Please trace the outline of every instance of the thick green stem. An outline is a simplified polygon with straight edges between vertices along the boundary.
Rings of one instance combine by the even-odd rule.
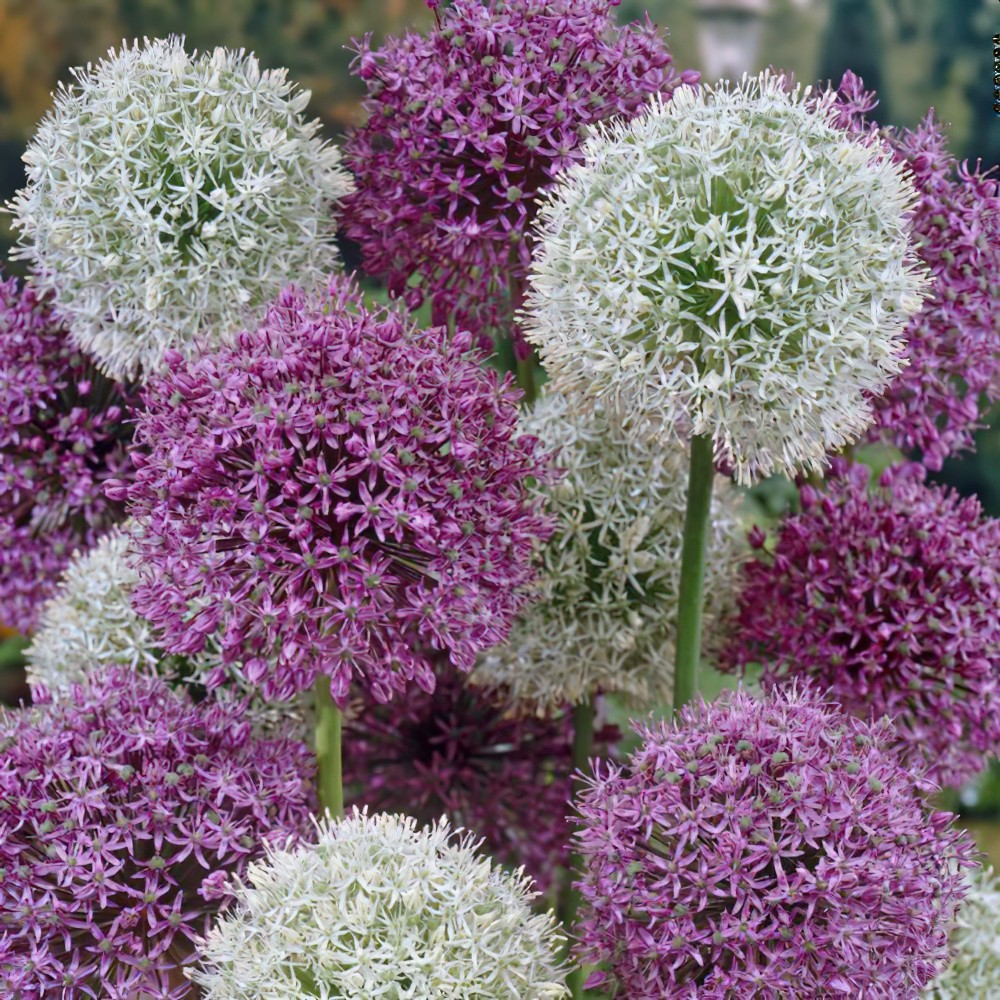
[[[591,775],[590,760],[593,747],[595,709],[592,701],[586,701],[574,707],[572,717],[573,729],[572,761],[575,774]],[[580,893],[572,884],[582,874],[582,859],[576,852],[572,852],[564,876],[561,894],[560,915],[566,932],[572,940],[575,929],[577,915],[580,904]],[[572,969],[567,978],[567,984],[574,1000],[580,1000],[583,996],[584,971],[582,967]],[[576,811],[575,801],[580,782],[580,777],[573,777],[571,810]]]
[[[342,725],[342,713],[332,699],[330,691],[330,678],[321,673],[315,681],[316,721],[315,735],[318,778],[318,790],[321,809],[325,810],[335,819],[341,818],[344,812],[343,799],[341,735]]]
[[[676,637],[676,651],[674,685],[674,708],[679,709],[693,698],[697,689],[697,677],[701,654],[704,570],[710,519],[711,494],[714,476],[713,443],[709,436],[699,435],[691,439],[690,468],[683,537]]]

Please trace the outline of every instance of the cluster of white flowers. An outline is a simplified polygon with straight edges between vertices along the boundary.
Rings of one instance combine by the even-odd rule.
[[[569,995],[563,983],[565,973],[557,957],[563,942],[551,915],[532,914],[530,879],[493,868],[469,838],[454,839],[446,822],[421,830],[412,818],[382,814],[371,817],[357,810],[347,819],[319,824],[317,843],[269,850],[266,862],[250,865],[246,882],[232,884],[237,903],[223,914],[200,947],[203,965],[190,974],[208,1000],[294,1000],[317,997],[351,997],[360,1000],[455,1000],[555,1000]]]
[[[924,991],[925,1000],[990,1000],[1000,989],[1000,883],[991,868],[975,870],[969,877],[970,890],[958,913],[957,924],[951,935],[952,960],[942,973]]]
[[[525,330],[558,389],[584,391],[628,412],[655,414],[689,434],[711,436],[743,485],[776,471],[821,470],[828,454],[855,439],[873,419],[868,395],[880,393],[905,362],[901,333],[908,317],[920,308],[926,276],[919,268],[906,217],[917,196],[903,170],[875,140],[849,135],[833,123],[832,92],[816,96],[765,73],[740,85],[678,89],[667,104],[655,99],[642,116],[601,126],[586,142],[584,161],[566,171],[546,196],[537,219],[537,245],[524,316]]]
[[[121,530],[115,530],[104,537],[89,551],[75,554],[65,572],[58,593],[43,607],[38,627],[26,652],[28,682],[32,687],[43,686],[53,692],[64,690],[104,666],[116,665],[139,669],[158,670],[161,658],[151,625],[132,610],[129,597],[139,577],[128,557],[129,539]]]
[[[285,284],[317,287],[337,264],[335,207],[354,185],[340,165],[340,151],[317,136],[321,124],[303,117],[310,95],[286,80],[286,70],[261,71],[254,56],[218,48],[210,53],[187,55],[181,39],[172,38],[124,47],[96,65],[73,71],[77,83],[60,88],[25,155],[28,183],[10,205],[23,244],[16,253],[34,264],[36,286],[53,294],[74,338],[111,375],[120,379],[156,369],[166,348],[191,349],[197,337],[216,342],[258,318],[266,305]]]
[[[688,476],[688,450],[674,439],[655,438],[656,425],[641,421],[625,426],[602,405],[584,406],[582,400],[552,392],[543,394],[523,422],[525,432],[537,436],[544,447],[554,449],[553,463],[565,473],[549,492],[548,509],[557,519],[556,533],[540,551],[539,599],[517,619],[507,643],[484,654],[472,678],[474,683],[506,686],[514,697],[545,711],[587,699],[600,692],[621,692],[640,705],[672,699],[674,645]],[[739,495],[730,482],[719,475],[713,491],[712,522],[706,564],[705,628],[711,644],[712,630],[735,604],[738,569],[745,546],[738,519]]]
[[[152,625],[132,609],[131,594],[139,579],[127,532],[116,528],[88,551],[75,553],[63,576],[57,593],[43,608],[37,628],[25,653],[27,680],[32,688],[42,686],[57,697],[102,668],[114,665],[153,672],[172,685],[203,686],[211,674],[223,671],[227,682],[214,693],[218,699],[247,700],[247,717],[259,731],[272,735],[281,734],[310,735],[312,730],[311,706],[306,694],[292,701],[265,701],[238,665],[224,665],[211,642],[204,652],[190,657],[165,653]]]

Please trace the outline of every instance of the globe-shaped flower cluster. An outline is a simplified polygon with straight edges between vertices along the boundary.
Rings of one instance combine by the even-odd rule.
[[[889,440],[904,449],[919,449],[923,465],[937,471],[949,454],[974,446],[973,432],[980,426],[980,414],[1000,397],[1000,311],[995,307],[1000,294],[1000,185],[996,178],[957,160],[947,151],[947,138],[931,113],[915,131],[886,129],[879,134],[899,163],[905,165],[920,197],[911,217],[920,259],[932,273],[930,296],[905,328],[907,366],[889,385],[884,394],[874,401],[876,419],[871,435]],[[870,128],[865,117],[877,102],[853,73],[846,74],[839,88],[842,124],[855,132]]]
[[[198,701],[205,695],[204,686],[210,674],[226,677],[211,695],[217,699],[243,701],[246,717],[258,732],[273,735],[300,734],[305,731],[309,707],[302,698],[291,701],[269,701],[261,697],[254,684],[248,681],[239,663],[221,665],[217,650],[210,642],[206,650],[190,657],[164,653],[162,642],[149,622],[133,610],[131,599],[139,578],[128,534],[117,529],[100,539],[91,550],[74,555],[55,594],[43,607],[31,642],[25,651],[27,680],[35,695],[42,686],[57,700],[69,697],[72,686],[113,665],[159,676],[174,688],[187,687]]]
[[[551,915],[532,914],[530,880],[492,868],[468,838],[454,839],[446,822],[420,830],[413,819],[383,814],[371,817],[356,811],[348,819],[319,825],[316,842],[285,850],[269,850],[267,862],[250,866],[247,882],[232,887],[237,904],[220,917],[201,949],[204,964],[192,974],[207,1000],[304,1000],[317,997],[458,998],[557,1000],[568,996],[558,955],[563,942]]]
[[[579,803],[583,829],[578,838],[584,859],[582,957],[600,968],[590,982],[612,981],[629,1000],[686,998],[862,996],[887,999],[916,996],[947,958],[949,925],[964,894],[962,867],[970,865],[974,845],[965,833],[949,827],[950,815],[931,812],[922,795],[927,786],[891,752],[891,723],[859,721],[803,693],[779,694],[760,702],[742,691],[711,705],[687,706],[677,722],[638,729],[643,743],[624,766],[600,765]]]
[[[0,718],[0,987],[4,996],[33,1000],[149,996],[179,998],[193,996],[179,971],[191,961],[195,936],[206,932],[220,897],[212,876],[241,871],[269,838],[304,832],[309,820],[311,755],[305,745],[291,740],[255,740],[239,706],[195,705],[156,679],[115,668],[71,689],[71,697],[57,703],[49,700]]]
[[[654,99],[644,115],[598,128],[583,147],[583,162],[566,169],[540,208],[524,327],[557,388],[597,396],[630,413],[657,414],[684,433],[712,436],[716,450],[745,485],[776,471],[821,470],[827,454],[857,438],[872,422],[871,394],[878,394],[903,364],[902,327],[920,305],[924,281],[910,239],[908,217],[916,194],[902,167],[871,137],[850,135],[836,125],[835,94],[789,89],[785,78],[766,74],[739,84],[677,90],[668,104]]]
[[[507,642],[482,655],[473,681],[506,686],[515,698],[546,711],[581,702],[601,692],[620,692],[641,704],[672,699],[674,646],[687,486],[688,450],[675,440],[657,440],[649,420],[625,426],[614,412],[598,404],[587,409],[579,399],[546,392],[524,419],[524,427],[552,452],[552,462],[562,471],[559,481],[545,489],[549,511],[557,521],[552,539],[538,552],[539,574],[535,600],[519,617]],[[715,633],[734,606],[739,564],[744,548],[737,518],[740,497],[721,476],[716,479],[706,570],[705,629]]]
[[[131,387],[108,380],[74,346],[52,313],[49,299],[12,278],[0,281],[0,621],[26,633],[35,625],[40,606],[53,591],[75,548],[92,546],[99,536],[123,517],[121,505],[104,497],[103,486],[110,478],[128,479],[132,474],[130,411]]]
[[[267,699],[290,698],[323,674],[331,678],[333,698],[344,703],[352,676],[361,676],[379,701],[414,680],[429,690],[435,681],[427,650],[445,653],[458,669],[471,670],[478,650],[501,640],[525,599],[533,548],[551,529],[528,483],[546,476],[531,437],[517,434],[517,391],[481,366],[467,334],[450,339],[445,329],[417,330],[397,311],[369,312],[347,282],[334,281],[328,296],[312,298],[292,289],[282,294],[259,329],[240,334],[234,345],[186,363],[178,354],[168,355],[168,372],[150,382],[135,437],[145,448],[134,484],[115,493],[128,499],[142,564],[132,604],[160,630],[170,652],[196,653],[213,637],[223,663],[238,662]]]
[[[481,335],[488,346],[490,331],[509,321],[518,293],[510,287],[523,281],[531,257],[525,229],[535,212],[537,196],[565,166],[577,160],[585,126],[614,115],[633,115],[653,93],[668,95],[679,82],[663,39],[648,21],[619,28],[613,22],[615,3],[604,0],[460,0],[437,12],[437,25],[426,36],[413,33],[389,40],[376,52],[364,40],[353,68],[368,88],[367,124],[349,133],[343,153],[358,179],[358,191],[345,203],[347,234],[360,242],[368,271],[386,278],[391,291],[415,307],[429,297],[435,323],[455,322]]]
[[[28,682],[33,687],[43,686],[51,692],[65,690],[97,670],[114,664],[141,671],[157,669],[160,659],[156,654],[157,642],[151,626],[131,608],[130,595],[139,577],[128,556],[128,536],[116,529],[99,540],[93,548],[83,553],[77,553],[66,569],[56,594],[42,607],[37,629],[26,652]]]
[[[959,911],[951,936],[952,957],[943,972],[928,986],[923,995],[928,1000],[970,1000],[992,996],[1000,982],[1000,883],[993,871],[980,869],[969,873],[969,892]]]
[[[720,660],[725,668],[760,663],[765,690],[809,677],[850,711],[864,717],[889,716],[895,720],[900,752],[942,784],[959,784],[979,771],[1000,746],[1000,520],[983,516],[979,501],[924,482],[916,466],[887,471],[872,490],[868,468],[837,463],[822,493],[806,485],[802,490],[802,512],[782,522],[773,549],[746,565],[736,621]]]
[[[261,71],[254,56],[222,49],[189,55],[177,37],[123,47],[95,65],[74,71],[76,83],[60,88],[25,155],[28,184],[11,203],[22,245],[17,253],[33,263],[38,288],[52,292],[76,342],[94,356],[104,370],[120,378],[157,369],[167,347],[192,351],[196,338],[218,340],[261,317],[268,302],[289,282],[319,287],[337,260],[334,207],[354,186],[340,166],[338,150],[318,138],[319,123],[303,117],[310,93],[297,91],[283,70]]]
[[[405,812],[427,825],[445,815],[454,824],[476,832],[491,856],[508,865],[522,866],[544,892],[568,859],[569,826],[566,821],[572,789],[572,732],[568,719],[525,717],[505,690],[470,687],[466,678],[446,665],[439,668],[433,693],[414,689],[382,706],[366,698],[352,704],[344,722],[344,782],[358,790],[354,800],[376,811]],[[604,757],[619,733],[614,726],[601,726],[594,735],[594,753]]]

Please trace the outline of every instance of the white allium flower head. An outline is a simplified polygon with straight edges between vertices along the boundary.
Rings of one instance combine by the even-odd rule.
[[[946,968],[923,992],[927,1000],[990,1000],[1000,994],[1000,882],[991,868],[976,870],[969,874],[970,890],[958,913],[956,926],[951,934],[952,960]]]
[[[926,280],[910,240],[908,214],[917,197],[909,180],[875,139],[849,135],[833,123],[833,92],[815,95],[769,73],[739,83],[678,89],[667,104],[655,98],[640,117],[599,126],[585,144],[583,161],[567,170],[544,198],[536,224],[537,247],[522,321],[557,389],[584,391],[626,411],[656,414],[690,434],[710,436],[743,485],[775,472],[822,469],[826,454],[857,438],[873,418],[868,396],[880,393],[905,362],[902,331],[908,317],[919,309]]]
[[[74,70],[75,83],[60,87],[25,154],[28,182],[10,204],[22,244],[15,253],[34,264],[36,286],[52,293],[73,337],[111,375],[119,379],[155,370],[168,347],[190,352],[197,337],[216,342],[255,322],[274,295],[288,283],[317,288],[337,264],[335,207],[354,187],[349,174],[340,167],[340,151],[317,136],[321,124],[303,117],[310,95],[287,80],[285,70],[261,71],[253,55],[218,48],[205,54],[185,53],[183,39],[174,37],[122,47],[97,64]]]
[[[225,681],[214,696],[248,701],[247,718],[263,733],[311,734],[311,710],[304,697],[288,702],[265,702],[237,664],[224,666],[211,641],[205,651],[190,657],[165,653],[152,625],[133,610],[130,597],[139,579],[128,532],[117,527],[89,550],[75,552],[54,597],[45,603],[30,645],[25,649],[27,681],[32,688],[42,686],[55,695],[68,692],[73,684],[82,682],[90,675],[112,665],[154,673],[175,686],[204,685],[210,674],[224,672]]]
[[[655,425],[641,419],[624,426],[613,409],[576,397],[546,391],[522,420],[525,432],[538,437],[564,475],[548,492],[548,511],[557,519],[555,534],[539,551],[538,599],[516,621],[507,642],[485,653],[478,663],[472,682],[509,687],[512,695],[543,712],[587,699],[600,692],[620,692],[639,705],[672,699],[674,647],[689,458],[687,446],[673,438],[654,438]],[[710,645],[714,631],[734,605],[739,564],[747,546],[737,517],[741,499],[730,481],[718,475],[713,491],[709,545],[706,559],[705,630]]]
[[[130,595],[139,578],[128,557],[129,538],[118,529],[103,537],[90,551],[76,553],[65,571],[59,590],[44,606],[32,642],[25,652],[28,682],[33,687],[41,685],[52,691],[67,690],[72,684],[81,682],[96,669],[112,665],[155,671],[159,658],[152,626],[132,610]]]
[[[235,905],[221,915],[200,948],[203,963],[190,974],[208,1000],[296,1000],[313,997],[400,1000],[553,1000],[568,996],[558,952],[564,943],[551,916],[532,913],[530,879],[494,868],[469,837],[454,838],[446,822],[420,829],[412,818],[383,814],[372,816],[356,811],[344,820],[320,822],[316,843],[269,850],[267,860],[249,866],[246,882],[233,882]]]

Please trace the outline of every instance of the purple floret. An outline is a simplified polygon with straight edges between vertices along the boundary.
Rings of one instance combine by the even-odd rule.
[[[132,388],[109,380],[76,348],[53,315],[49,303],[38,298],[34,290],[12,279],[0,280],[0,622],[25,633],[34,627],[41,604],[51,596],[74,550],[87,548],[123,517],[122,505],[103,496],[103,484],[111,478],[128,479],[133,473],[129,450],[131,431],[128,421]]]
[[[678,84],[697,81],[698,73],[676,74],[663,37],[648,20],[617,28],[612,17],[617,3],[606,0],[459,0],[436,14],[437,24],[426,36],[410,32],[372,51],[369,37],[360,43],[353,69],[368,87],[367,124],[349,133],[344,149],[345,161],[357,176],[358,190],[345,204],[347,233],[361,244],[367,270],[387,280],[390,291],[414,307],[429,298],[434,322],[472,329],[489,350],[493,331],[509,327],[531,259],[526,230],[536,211],[538,196],[566,166],[578,160],[585,127],[615,116],[633,116],[654,93],[667,97]],[[518,340],[519,356],[527,356],[527,344]]]
[[[312,299],[292,289],[282,295],[258,330],[241,333],[234,344],[189,362],[169,354],[166,373],[149,382],[135,437],[150,453],[140,458],[135,484],[112,492],[128,500],[144,570],[132,600],[137,610],[160,628],[172,653],[197,653],[212,636],[224,663],[238,663],[266,698],[283,699],[309,687],[320,673],[330,677],[334,699],[345,704],[352,678],[358,675],[381,702],[413,681],[431,691],[435,677],[427,650],[443,653],[461,670],[471,670],[479,651],[504,639],[533,576],[532,550],[552,529],[531,482],[546,476],[534,438],[517,434],[519,392],[479,364],[468,333],[450,337],[445,329],[416,330],[397,310],[368,312],[351,284],[335,278],[327,297]],[[221,668],[208,682],[223,683]]]
[[[900,752],[941,784],[959,784],[979,771],[1000,747],[1000,520],[984,517],[977,498],[962,498],[950,489],[925,484],[919,466],[888,470],[871,490],[868,468],[836,462],[823,491],[802,487],[802,512],[783,521],[772,551],[745,565],[737,621],[720,659],[723,668],[738,669],[755,662],[763,664],[762,684],[769,689],[810,678],[848,711],[865,718],[888,715],[895,720]]]
[[[503,690],[468,685],[461,673],[442,665],[433,693],[415,689],[383,706],[367,698],[354,703],[344,725],[345,782],[358,788],[357,803],[376,811],[408,813],[427,825],[447,815],[451,822],[485,838],[484,848],[501,863],[524,867],[541,891],[546,891],[568,859],[570,827],[565,818],[571,793],[572,731],[568,715],[556,719],[522,715]],[[595,733],[596,754],[604,756],[619,734],[614,726],[603,726]]]
[[[193,959],[194,938],[207,932],[222,897],[221,878],[244,871],[249,861],[263,854],[263,843],[306,833],[311,824],[313,755],[300,741],[256,739],[239,704],[195,703],[157,679],[114,669],[72,689],[62,702],[43,702],[0,718],[0,994],[25,1000],[188,998],[195,996],[181,969]]]
[[[919,449],[924,466],[938,471],[949,454],[974,447],[974,432],[982,426],[981,416],[1000,396],[1000,311],[996,306],[1000,293],[1000,182],[966,162],[960,163],[947,150],[947,139],[931,112],[916,130],[884,129],[880,134],[898,162],[905,164],[920,196],[911,220],[920,258],[933,275],[933,285],[921,311],[912,318],[905,332],[909,364],[875,403],[876,420],[871,433],[872,439],[885,439],[905,450]],[[842,124],[853,132],[874,128],[865,118],[878,101],[855,74],[847,73],[840,85]]]
[[[589,982],[629,1000],[820,997],[915,998],[948,956],[948,928],[965,891],[962,868],[970,866],[975,847],[966,833],[950,826],[950,815],[932,811],[925,801],[926,783],[906,769],[891,750],[891,723],[858,721],[807,693],[775,693],[762,702],[741,691],[710,705],[687,706],[676,722],[636,728],[643,743],[623,767],[601,764],[580,804],[583,826],[579,839],[584,859],[582,958],[600,967]]]

